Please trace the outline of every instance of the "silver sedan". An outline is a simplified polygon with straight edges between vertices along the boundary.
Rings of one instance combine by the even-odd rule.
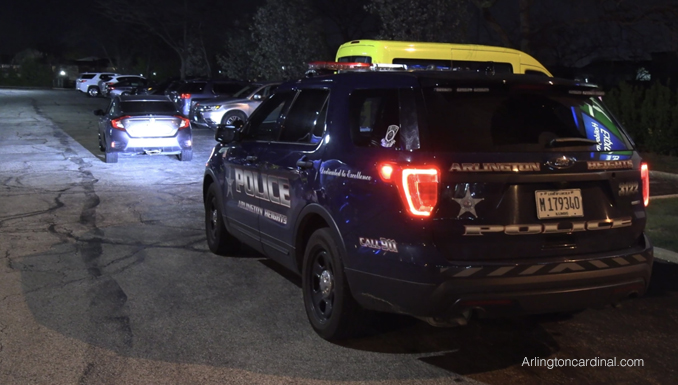
[[[270,83],[253,83],[246,86],[231,97],[201,101],[196,104],[194,113],[190,115],[192,119],[191,123],[215,129],[218,124],[232,125],[236,120],[246,121],[249,116],[261,103],[265,99],[279,86],[280,82],[272,82]]]

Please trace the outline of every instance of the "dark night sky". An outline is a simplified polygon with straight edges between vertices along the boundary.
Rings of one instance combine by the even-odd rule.
[[[30,47],[45,51],[50,47],[57,47],[63,44],[65,36],[79,23],[83,21],[91,6],[92,1],[82,0],[46,1],[30,0],[4,0],[0,12],[0,35],[2,39],[0,46],[0,53],[4,55],[11,55]]]

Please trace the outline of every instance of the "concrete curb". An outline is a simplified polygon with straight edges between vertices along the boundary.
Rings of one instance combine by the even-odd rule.
[[[654,247],[654,257],[661,260],[674,263],[678,263],[678,253],[665,249],[657,247]]]
[[[662,179],[667,179],[678,180],[678,174],[671,173],[659,171],[654,171],[650,170],[650,178],[657,177],[655,178]]]

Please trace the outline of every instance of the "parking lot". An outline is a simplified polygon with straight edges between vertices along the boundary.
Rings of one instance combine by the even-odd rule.
[[[261,383],[318,384],[343,383],[434,384],[465,383],[514,384],[568,383],[671,384],[678,376],[675,366],[678,326],[678,264],[657,260],[650,290],[645,297],[613,307],[586,310],[573,316],[548,316],[476,321],[463,328],[439,329],[407,317],[385,315],[369,336],[334,344],[319,338],[308,324],[302,303],[299,278],[253,252],[223,258],[210,253],[205,242],[201,185],[203,168],[214,141],[211,130],[194,130],[194,156],[191,162],[180,162],[173,156],[121,157],[119,163],[106,164],[98,148],[95,109],[106,107],[107,99],[91,98],[72,90],[0,90],[0,322],[0,384],[200,384]],[[632,367],[547,367],[524,364],[535,358],[556,359],[641,359],[643,364]]]

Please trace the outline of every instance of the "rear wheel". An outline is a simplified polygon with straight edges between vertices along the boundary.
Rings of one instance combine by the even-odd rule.
[[[219,191],[217,184],[213,183],[208,189],[204,202],[205,210],[205,218],[206,236],[209,249],[214,253],[218,255],[231,255],[238,252],[240,248],[240,241],[227,231],[223,219],[222,210],[220,206],[218,197]]]
[[[302,273],[302,286],[305,309],[309,320],[312,326],[321,337],[327,340],[333,340],[351,337],[359,332],[364,327],[367,320],[367,314],[353,298],[348,285],[338,247],[328,228],[322,228],[315,231],[310,238],[305,251]]]
[[[95,86],[92,86],[88,88],[87,93],[89,97],[98,97],[100,93],[99,88]]]
[[[191,161],[193,156],[193,152],[192,149],[182,149],[180,154],[178,156],[179,160],[182,161]]]
[[[118,161],[118,153],[116,152],[110,152],[106,151],[105,154],[105,163],[117,163]]]
[[[246,121],[247,117],[243,112],[239,111],[228,111],[222,118],[221,123],[228,126],[233,126],[234,122],[238,120],[242,121],[243,123]]]

